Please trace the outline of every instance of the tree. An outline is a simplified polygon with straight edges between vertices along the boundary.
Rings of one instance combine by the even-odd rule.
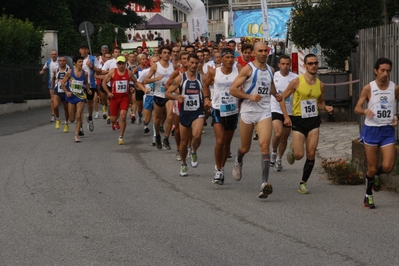
[[[324,0],[317,4],[313,4],[310,0],[293,0],[293,16],[292,20],[289,24],[290,30],[290,40],[294,42],[299,48],[309,48],[318,44],[322,47],[324,55],[327,57],[326,61],[331,68],[342,70],[344,69],[344,62],[350,55],[357,45],[355,37],[359,30],[365,28],[378,26],[383,23],[382,15],[382,0],[373,1],[363,0]]]
[[[87,0],[83,1],[79,0],[58,0],[55,2],[51,2],[44,0],[14,0],[12,1],[3,1],[0,4],[5,14],[12,15],[16,18],[33,22],[34,26],[44,30],[57,30],[58,34],[59,54],[73,55],[77,53],[77,48],[81,43],[86,41],[86,37],[79,35],[78,28],[81,22],[85,21],[89,21],[93,23],[95,27],[95,31],[93,35],[95,42],[92,46],[93,50],[99,51],[99,47],[103,44],[113,45],[113,41],[115,37],[114,28],[118,28],[118,37],[119,42],[126,42],[125,30],[133,27],[134,24],[140,24],[144,19],[127,7],[132,3],[137,3],[149,9],[153,8],[154,0]],[[111,38],[112,43],[108,43]],[[103,39],[99,36],[105,37]]]
[[[43,33],[34,28],[33,24],[28,21],[23,21],[4,14],[0,18],[0,41],[2,49],[0,49],[0,65],[6,64],[9,65],[11,64],[32,63],[38,63],[41,57],[41,52],[43,41]]]

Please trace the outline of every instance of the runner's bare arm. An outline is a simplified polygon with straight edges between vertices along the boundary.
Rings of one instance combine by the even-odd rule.
[[[371,110],[363,108],[363,105],[370,99],[371,93],[371,88],[369,84],[367,84],[362,90],[358,101],[355,107],[354,111],[356,114],[363,115],[363,114],[367,116],[367,117],[371,117],[375,115],[374,114]]]
[[[181,102],[181,98],[182,96],[184,101],[184,96],[180,95],[174,95],[173,92],[174,92],[178,89],[180,85],[182,80],[182,76],[180,75],[179,74],[169,87],[165,94],[165,96],[167,99],[178,100]]]

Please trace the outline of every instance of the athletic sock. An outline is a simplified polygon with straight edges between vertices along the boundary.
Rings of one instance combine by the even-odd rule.
[[[372,194],[372,189],[374,181],[374,177],[370,177],[366,175],[366,194],[368,195],[372,195],[373,193]]]
[[[242,163],[243,159],[243,158],[245,154],[242,154],[238,149],[237,154],[237,159],[238,163]]]
[[[302,181],[306,183],[309,178],[311,174],[312,170],[314,166],[315,161],[314,159],[312,160],[306,159],[306,161],[304,165],[303,172]]]
[[[270,166],[270,154],[262,154],[262,183],[267,183],[268,181]]]

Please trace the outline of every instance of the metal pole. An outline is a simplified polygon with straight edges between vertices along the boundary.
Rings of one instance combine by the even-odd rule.
[[[91,49],[90,41],[87,25],[86,21],[84,24],[85,26],[85,30],[88,44],[89,48],[90,54],[92,54]]]

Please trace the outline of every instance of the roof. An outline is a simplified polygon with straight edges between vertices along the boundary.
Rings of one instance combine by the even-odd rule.
[[[137,30],[152,29],[169,29],[180,28],[182,27],[181,23],[176,22],[168,19],[164,17],[159,14],[155,14],[154,16],[147,20],[147,22],[136,27]]]

